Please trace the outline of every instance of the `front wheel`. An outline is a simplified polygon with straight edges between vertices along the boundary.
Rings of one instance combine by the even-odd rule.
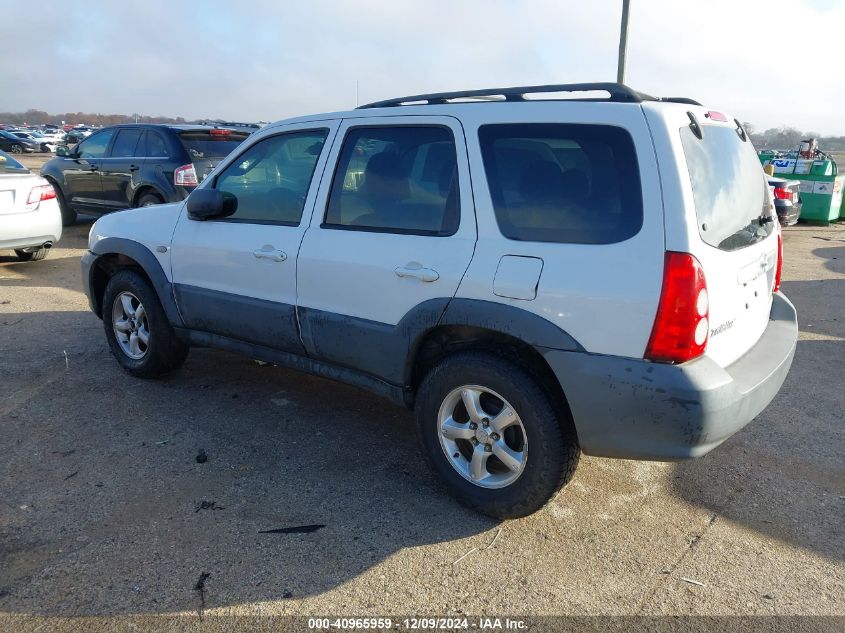
[[[502,519],[526,516],[542,508],[571,478],[578,463],[580,453],[573,423],[560,406],[555,407],[544,389],[527,373],[511,362],[493,355],[468,352],[448,357],[433,369],[423,381],[417,396],[416,413],[418,431],[428,463],[453,495],[464,504],[482,513]]]
[[[157,295],[146,279],[135,270],[121,270],[110,278],[105,290],[103,301],[103,320],[106,336],[112,353],[124,370],[137,377],[148,378],[158,377],[180,366],[187,356],[189,349],[178,337],[168,321]]]
[[[23,149],[21,145],[17,144],[13,144],[10,149],[11,153],[14,154],[19,154],[23,153]]]

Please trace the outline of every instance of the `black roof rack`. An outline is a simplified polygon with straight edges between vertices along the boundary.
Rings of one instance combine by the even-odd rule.
[[[682,97],[661,97],[658,101],[693,105],[700,106],[704,105],[699,102],[690,98]]]
[[[407,104],[444,104],[454,99],[494,97],[503,97],[505,101],[517,102],[525,100],[526,94],[564,92],[572,93],[579,92],[604,91],[610,95],[606,98],[587,98],[583,100],[634,103],[659,100],[654,97],[635,91],[624,84],[609,82],[558,84],[501,88],[495,88],[415,95],[385,100],[362,105],[358,109],[401,106]]]

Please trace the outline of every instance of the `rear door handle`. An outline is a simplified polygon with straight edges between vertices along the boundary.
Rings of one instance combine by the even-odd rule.
[[[433,269],[423,267],[422,265],[417,262],[410,262],[404,266],[395,268],[395,274],[401,278],[413,278],[425,282],[433,282],[439,279],[439,274]]]
[[[130,171],[135,172],[133,171],[138,171],[139,167],[135,165],[130,165],[129,168]]]
[[[265,245],[260,249],[256,249],[253,253],[256,259],[266,259],[277,262],[282,262],[287,259],[287,255],[283,251],[274,249],[272,245]]]

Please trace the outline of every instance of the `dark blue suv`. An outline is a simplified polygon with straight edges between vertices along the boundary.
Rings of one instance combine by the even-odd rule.
[[[42,167],[41,173],[55,188],[62,212],[63,224],[67,226],[75,222],[77,213],[100,215],[117,210],[183,200],[223,158],[249,136],[249,132],[206,126],[186,125],[127,124],[105,128],[96,132],[72,148],[59,147],[56,156]]]

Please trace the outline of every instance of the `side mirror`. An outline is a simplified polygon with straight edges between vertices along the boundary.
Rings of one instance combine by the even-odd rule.
[[[237,198],[232,194],[228,192],[224,192],[214,189],[196,189],[188,196],[187,205],[188,214],[191,219],[200,221],[231,216],[237,209]]]
[[[71,153],[68,147],[63,145],[61,145],[56,147],[56,156],[66,157],[70,157]]]

